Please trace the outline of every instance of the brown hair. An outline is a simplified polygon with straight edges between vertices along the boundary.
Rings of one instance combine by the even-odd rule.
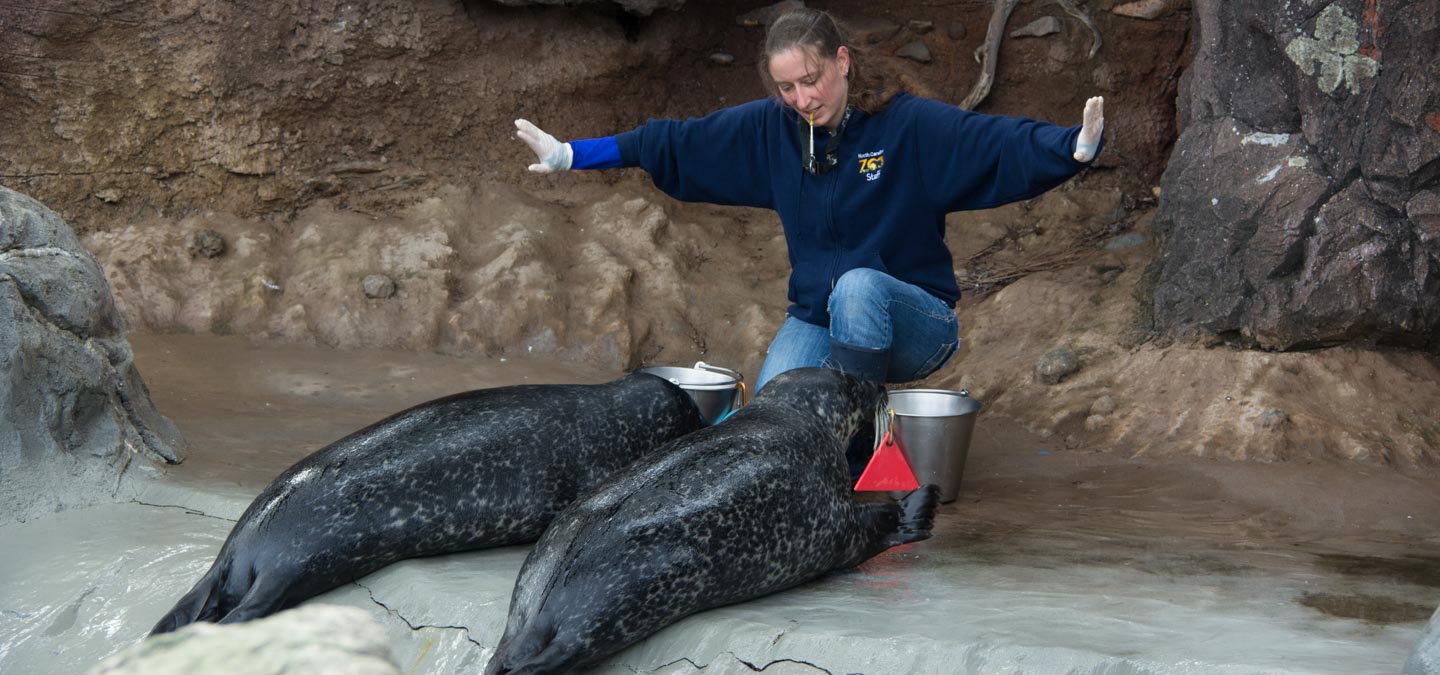
[[[829,14],[820,10],[803,8],[793,10],[778,17],[768,27],[763,48],[757,62],[762,82],[771,96],[778,96],[777,87],[769,71],[770,57],[793,48],[801,48],[818,59],[834,59],[840,47],[844,46],[850,54],[850,67],[848,75],[848,103],[869,114],[875,114],[884,108],[904,88],[861,66],[866,59],[866,54],[848,40],[847,31]]]

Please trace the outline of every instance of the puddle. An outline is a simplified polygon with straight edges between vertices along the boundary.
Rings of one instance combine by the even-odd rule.
[[[1331,554],[1318,555],[1319,562],[1323,567],[1338,573],[1351,576],[1389,579],[1399,582],[1421,585],[1434,588],[1440,588],[1440,556],[1405,556],[1394,558]]]
[[[1434,605],[1421,605],[1392,598],[1369,595],[1341,595],[1325,593],[1304,593],[1296,600],[1299,604],[1319,611],[1331,616],[1358,620],[1374,624],[1418,623],[1427,621],[1435,610]]]

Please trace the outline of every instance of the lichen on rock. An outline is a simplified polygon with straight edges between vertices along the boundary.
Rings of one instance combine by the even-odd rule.
[[[1378,74],[1381,65],[1375,60],[1359,52],[1358,25],[1337,5],[1330,5],[1317,18],[1314,37],[1300,36],[1292,40],[1285,49],[1286,55],[1308,76],[1315,76],[1318,88],[1327,94],[1332,93],[1343,83],[1350,94],[1358,94],[1360,83]]]

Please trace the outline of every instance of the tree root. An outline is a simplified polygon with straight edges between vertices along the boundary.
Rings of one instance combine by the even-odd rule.
[[[959,105],[961,109],[972,110],[987,97],[994,83],[1000,45],[1004,38],[1006,24],[1015,7],[1023,0],[993,0],[993,12],[987,28],[985,40],[974,52],[974,57],[982,67],[982,74]],[[1071,0],[1050,0],[1083,23],[1091,32],[1093,39],[1087,58],[1094,58],[1101,47],[1102,41],[1100,33],[1094,21]]]
[[[972,110],[987,97],[993,85],[999,49],[1004,36],[1004,31],[1010,15],[1021,0],[994,0],[994,9],[988,25],[985,40],[974,52],[974,57],[982,68],[981,74],[969,93],[958,106],[963,109]]]
[[[1093,39],[1091,47],[1086,58],[1093,59],[1098,53],[1102,44],[1101,34],[1096,25],[1089,15],[1070,0],[1051,0],[1086,26],[1090,30]]]

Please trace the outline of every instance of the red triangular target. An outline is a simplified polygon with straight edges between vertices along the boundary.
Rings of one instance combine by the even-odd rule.
[[[854,491],[910,491],[921,487],[901,448],[893,439],[893,429],[886,433],[875,453],[854,487]]]

